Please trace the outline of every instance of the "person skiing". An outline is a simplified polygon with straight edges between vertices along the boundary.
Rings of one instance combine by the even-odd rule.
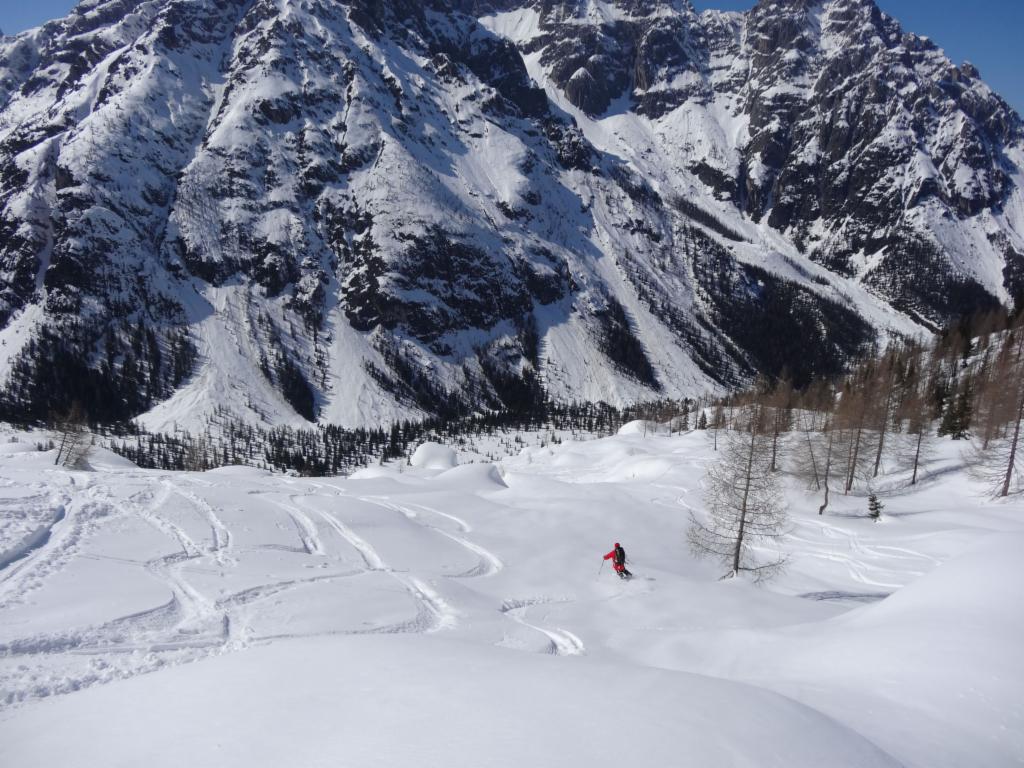
[[[612,551],[604,555],[603,559],[607,560],[611,559],[615,571],[621,579],[627,579],[632,577],[632,573],[626,568],[626,554],[624,549],[620,543],[616,542]]]

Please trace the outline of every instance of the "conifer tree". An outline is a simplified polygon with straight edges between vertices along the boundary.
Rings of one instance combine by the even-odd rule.
[[[971,424],[973,408],[970,383],[966,381],[958,390],[957,394],[949,403],[944,413],[939,429],[939,436],[949,436],[955,440],[962,440],[968,437]]]
[[[881,518],[881,514],[884,508],[884,504],[881,502],[876,494],[872,492],[869,496],[869,504],[868,502],[869,516],[877,523]]]

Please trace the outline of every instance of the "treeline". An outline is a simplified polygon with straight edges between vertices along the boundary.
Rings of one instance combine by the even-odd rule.
[[[910,485],[919,482],[922,466],[938,438],[969,441],[972,470],[990,483],[993,493],[1003,496],[1020,489],[1020,434],[1024,408],[1024,318],[994,312],[957,323],[929,344],[906,340],[862,360],[846,375],[834,380],[817,379],[798,392],[784,376],[772,385],[760,380],[755,387],[720,400],[701,418],[706,429],[750,429],[766,436],[771,471],[779,470],[785,445],[789,469],[806,478],[810,488],[823,494],[820,512],[826,511],[831,493],[848,494],[859,488],[872,489],[880,477],[893,472],[906,473]]]
[[[916,484],[936,438],[968,441],[969,470],[988,483],[992,495],[1004,497],[1021,489],[1019,444],[1024,413],[1024,321],[995,312],[955,325],[929,345],[907,340],[864,359],[846,375],[835,380],[816,379],[798,392],[785,377],[770,385],[762,380],[753,388],[718,401],[699,415],[698,428],[708,430],[719,457],[709,470],[704,484],[708,515],[691,514],[688,540],[694,556],[718,559],[727,569],[725,578],[747,574],[758,580],[770,576],[786,564],[784,554],[765,559],[765,547],[783,537],[787,523],[779,479],[784,470],[806,480],[808,489],[822,494],[818,514],[826,513],[832,493],[849,494],[866,488],[868,495],[867,515],[878,521],[884,506],[876,494],[885,475],[901,474],[896,483]]]
[[[222,409],[209,419],[202,433],[159,434],[139,431],[100,437],[104,445],[143,468],[202,471],[222,466],[244,465],[311,476],[344,475],[373,463],[407,459],[421,442],[432,441],[456,445],[475,438],[505,434],[547,431],[558,441],[557,433],[569,433],[579,439],[615,434],[625,423],[640,419],[672,424],[679,430],[689,429],[698,406],[693,400],[666,400],[619,409],[603,403],[565,404],[546,402],[523,410],[500,410],[451,420],[431,419],[419,422],[406,421],[375,429],[350,429],[329,425],[308,429],[285,427],[267,428],[241,422]]]
[[[753,387],[716,400],[666,400],[619,409],[603,403],[557,403],[526,398],[519,405],[466,416],[400,422],[375,428],[350,429],[327,425],[306,429],[261,426],[240,421],[223,408],[211,416],[201,432],[147,433],[135,425],[103,426],[103,419],[87,414],[98,441],[142,467],[172,470],[204,470],[227,465],[246,465],[313,476],[344,475],[369,464],[406,459],[419,443],[429,440],[458,445],[486,436],[534,432],[567,433],[577,440],[614,434],[623,424],[638,419],[673,425],[673,429],[708,429],[717,450],[719,430],[756,432],[768,449],[769,472],[790,471],[805,477],[809,488],[822,494],[821,513],[827,509],[831,494],[871,489],[887,474],[902,473],[915,485],[938,437],[970,441],[975,472],[987,480],[996,494],[1007,495],[1022,488],[1018,469],[1020,429],[1024,412],[1024,320],[994,313],[961,322],[929,342],[903,341],[862,359],[846,375],[833,379],[818,378],[797,389],[784,372],[772,384],[760,379]],[[148,336],[141,336],[128,348],[149,360],[148,370],[179,369],[157,363],[159,350]],[[77,404],[61,410],[57,401],[50,403],[49,424],[60,422]],[[175,363],[185,353],[168,355]]]

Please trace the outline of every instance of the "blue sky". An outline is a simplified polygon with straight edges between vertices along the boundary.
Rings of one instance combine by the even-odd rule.
[[[906,29],[931,37],[957,63],[970,59],[979,68],[984,79],[1020,111],[1024,110],[1024,0],[876,0],[884,10],[901,21]],[[17,32],[65,14],[76,4],[71,0],[0,0],[0,28],[8,33]],[[744,10],[752,6],[754,0],[693,0],[695,6],[702,9]]]

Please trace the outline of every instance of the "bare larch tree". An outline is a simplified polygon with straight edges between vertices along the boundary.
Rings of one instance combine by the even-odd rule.
[[[750,572],[758,581],[771,576],[784,565],[784,557],[777,557],[766,563],[758,561],[754,551],[757,546],[777,540],[783,535],[786,521],[775,474],[772,470],[772,436],[761,407],[753,405],[744,407],[738,415],[738,428],[723,435],[721,458],[709,469],[705,494],[709,515],[706,521],[692,513],[688,535],[691,552],[698,557],[713,557],[730,568],[724,579]]]

